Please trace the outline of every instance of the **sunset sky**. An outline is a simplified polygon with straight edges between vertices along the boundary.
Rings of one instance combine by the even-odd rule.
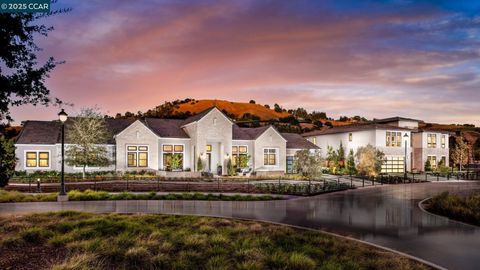
[[[82,107],[98,105],[106,113],[145,111],[167,101],[189,97],[199,99],[222,99],[248,102],[251,98],[262,104],[279,104],[287,108],[303,107],[309,110],[324,111],[335,118],[340,115],[374,117],[404,116],[442,123],[473,123],[480,126],[480,1],[292,1],[123,1],[115,0],[61,1],[56,7],[72,7],[72,12],[45,19],[46,24],[56,27],[47,38],[38,37],[37,41],[42,48],[42,59],[51,56],[67,62],[55,68],[47,82],[53,96],[74,104],[66,110],[73,115]],[[13,116],[17,123],[29,119],[55,119],[58,108],[22,106],[13,110]]]

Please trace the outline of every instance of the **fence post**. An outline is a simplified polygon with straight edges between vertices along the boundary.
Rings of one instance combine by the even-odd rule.
[[[353,188],[353,179],[351,173],[350,176],[351,188]]]
[[[29,178],[29,191],[31,194],[31,178]]]
[[[365,185],[365,176],[362,176],[362,187],[366,186]]]
[[[341,183],[340,182],[340,176],[338,176],[337,180],[337,184]]]
[[[126,185],[126,189],[128,192],[129,188],[129,179],[127,176],[126,180],[127,180]]]
[[[428,174],[425,170],[425,182],[429,181],[428,180]]]
[[[437,183],[439,180],[439,174],[437,172]]]
[[[217,192],[220,192],[220,178],[218,178],[217,185]]]
[[[412,173],[413,184],[414,182],[415,184],[415,173]]]
[[[161,191],[160,190],[160,177],[157,177],[157,192]]]
[[[247,178],[247,193],[249,193],[250,186],[249,182],[249,178]]]

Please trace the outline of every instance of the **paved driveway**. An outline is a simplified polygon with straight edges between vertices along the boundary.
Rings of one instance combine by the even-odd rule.
[[[119,201],[48,203],[30,203],[0,204],[0,214],[17,214],[65,210],[72,210],[101,212],[187,214],[242,218],[270,221],[324,230],[350,236],[412,255],[450,269],[478,269],[480,262],[480,228],[453,222],[447,219],[431,215],[420,210],[417,205],[420,200],[445,190],[462,192],[474,189],[480,190],[480,182],[468,183],[433,183],[381,186],[328,194],[312,197],[281,201],[254,202],[182,201]]]

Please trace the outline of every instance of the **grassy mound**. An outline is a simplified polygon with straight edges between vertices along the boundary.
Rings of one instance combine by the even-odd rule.
[[[430,212],[450,218],[456,220],[480,226],[480,191],[466,197],[461,197],[457,195],[451,194],[448,192],[444,192],[430,199],[426,208]]]
[[[163,215],[126,215],[112,214],[106,215],[75,212],[56,212],[58,213],[38,214],[22,217],[0,218],[0,269],[38,269],[38,265],[49,269],[247,269],[413,269],[430,269],[424,265],[379,249],[316,232],[299,230],[288,227],[263,223],[203,217]],[[25,266],[25,254],[29,254],[34,250],[41,250],[42,254],[31,268]]]

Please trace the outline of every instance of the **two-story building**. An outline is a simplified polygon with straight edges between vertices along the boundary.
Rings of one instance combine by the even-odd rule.
[[[105,145],[112,157],[112,165],[104,168],[88,168],[89,171],[133,171],[138,170],[165,171],[173,169],[196,172],[201,171],[216,172],[221,165],[223,173],[227,173],[227,162],[230,158],[235,166],[244,157],[247,161],[247,166],[258,175],[272,175],[282,174],[291,169],[291,163],[287,164],[298,150],[319,148],[298,134],[280,133],[272,126],[266,126],[255,128],[241,128],[214,106],[196,115],[184,120],[178,119],[168,119],[148,118],[140,120],[118,119],[106,119],[107,128],[112,136]],[[16,153],[18,161],[15,169],[29,172],[41,170],[59,170],[61,165],[61,146],[60,142],[61,134],[61,124],[57,121],[26,121],[21,132],[16,141]],[[82,168],[66,165],[65,172],[79,172]],[[72,123],[70,119],[66,124],[66,132],[70,131],[68,126]],[[203,168],[198,168],[198,159],[200,159]],[[179,163],[173,168],[173,158]],[[67,133],[66,148],[70,144]]]
[[[337,150],[341,142],[344,147],[347,155],[352,150],[356,153],[358,148],[366,146],[370,144],[385,154],[386,161],[382,167],[382,172],[389,173],[402,173],[405,169],[405,163],[407,171],[423,171],[425,163],[428,159],[432,163],[432,168],[436,168],[441,159],[444,163],[442,164],[448,165],[449,160],[448,137],[448,132],[423,129],[419,129],[419,125],[422,121],[413,119],[398,117],[377,119],[372,122],[366,123],[343,126],[339,126],[321,130],[304,133],[304,137],[319,147],[325,156],[326,150],[329,146]]]

